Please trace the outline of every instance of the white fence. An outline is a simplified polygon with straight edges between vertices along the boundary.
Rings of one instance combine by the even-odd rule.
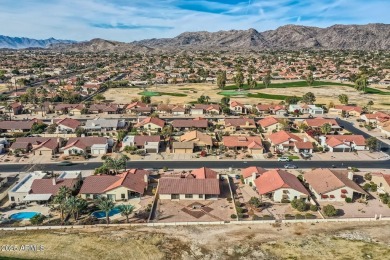
[[[153,227],[176,226],[182,226],[205,225],[247,225],[266,224],[270,224],[278,222],[285,223],[309,223],[332,222],[375,222],[390,221],[390,217],[384,217],[380,218],[348,218],[318,219],[297,219],[277,221],[273,220],[234,221],[226,222],[222,221],[206,222],[179,222],[157,223],[137,223],[115,224],[103,224],[89,225],[67,226],[38,226],[16,227],[6,227],[0,228],[1,231],[42,230],[77,229],[87,229],[99,227],[107,228],[108,227],[131,227],[144,226]]]

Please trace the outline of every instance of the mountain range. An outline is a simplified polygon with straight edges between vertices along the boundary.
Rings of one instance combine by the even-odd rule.
[[[52,44],[63,43],[67,44],[74,43],[75,43],[75,41],[69,40],[60,40],[52,38],[40,40],[22,37],[12,37],[0,35],[0,48],[18,49],[31,48],[46,48],[52,45]]]
[[[358,25],[335,25],[325,28],[294,25],[288,25],[282,26],[274,30],[259,32],[254,29],[211,32],[202,31],[198,32],[185,32],[173,38],[150,39],[126,43],[101,39],[95,39],[83,42],[77,42],[66,40],[57,40],[52,38],[45,40],[37,40],[25,38],[16,38],[0,36],[0,48],[27,48],[32,47],[51,48],[56,50],[67,51],[85,52],[94,51],[113,51],[117,52],[130,51],[135,51],[148,52],[153,51],[202,50],[294,50],[302,49],[351,50],[390,50],[390,24],[376,24]]]

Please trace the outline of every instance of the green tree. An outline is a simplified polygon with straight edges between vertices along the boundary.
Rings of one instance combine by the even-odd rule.
[[[75,221],[78,219],[80,212],[86,208],[87,206],[87,202],[84,200],[80,198],[73,196],[72,197],[68,197],[70,198],[66,201],[66,208],[68,213],[72,215]]]
[[[121,130],[117,131],[117,140],[120,142],[125,138],[128,132],[129,131],[124,130]]]
[[[309,86],[312,86],[314,82],[314,79],[312,71],[310,71],[306,77],[306,81]]]
[[[227,79],[226,78],[226,71],[219,71],[217,77],[217,85],[220,89],[224,89],[224,88],[226,84]]]
[[[235,85],[240,89],[243,87],[244,81],[244,76],[241,70],[242,69],[238,69],[238,70],[234,78]]]
[[[251,197],[249,201],[248,200],[249,205],[253,206],[253,207],[257,208],[261,206],[261,202],[259,198],[255,197]]]
[[[120,212],[121,212],[121,215],[126,217],[126,223],[129,223],[129,215],[131,215],[134,209],[134,206],[129,204],[127,205],[121,205],[118,207]]]
[[[291,206],[295,209],[296,209],[301,212],[308,210],[309,207],[307,203],[301,199],[295,199],[291,201]]]
[[[302,96],[302,102],[306,104],[312,104],[316,101],[316,97],[315,96],[312,92],[308,92]]]
[[[64,214],[67,208],[67,200],[69,197],[71,193],[70,189],[68,187],[62,186],[59,190],[57,194],[54,198],[52,202],[54,209],[58,210],[60,213],[61,224],[64,220]]]
[[[336,216],[338,211],[337,210],[334,206],[329,204],[329,205],[324,206],[323,209],[324,214],[329,217]]]
[[[255,89],[257,87],[257,83],[256,80],[252,79],[251,79],[249,83],[249,87],[252,89]]]
[[[141,99],[142,104],[143,103],[150,104],[151,102],[151,97],[149,96],[142,96]]]
[[[106,223],[109,224],[110,222],[109,212],[113,209],[115,205],[114,204],[112,200],[106,197],[101,197],[96,200],[95,201],[96,206],[102,211],[104,211],[106,216]]]
[[[340,103],[343,104],[347,105],[349,100],[348,96],[346,94],[342,94],[338,96]]]
[[[328,123],[326,123],[322,125],[321,128],[321,132],[325,135],[329,134],[330,133],[332,129],[330,124]]]
[[[369,109],[369,111],[371,111],[371,107],[375,104],[374,103],[371,99],[370,101],[368,101],[367,105]]]
[[[47,132],[47,133],[51,134],[55,133],[57,125],[56,127],[56,124],[52,124],[48,126],[46,130]]]
[[[98,102],[99,103],[106,100],[106,99],[103,94],[98,94],[93,97],[94,101]]]
[[[271,73],[272,72],[268,71],[266,76],[264,76],[262,80],[265,87],[268,88],[270,86],[271,82]]]
[[[368,80],[366,74],[365,76],[364,74],[360,76],[355,82],[355,89],[359,91],[362,91],[364,93],[366,92],[366,88],[368,84]]]
[[[378,139],[375,137],[371,137],[365,140],[366,144],[366,145],[369,149],[371,152],[376,150],[378,145]]]
[[[230,98],[228,97],[223,97],[221,100],[221,105],[224,106],[229,106],[230,102]]]
[[[207,103],[206,102],[206,96],[202,95],[198,98],[197,102],[198,100],[198,103],[203,104]]]
[[[115,159],[111,157],[107,157],[105,160],[104,165],[105,166],[109,169],[113,170],[115,174],[116,173],[123,169],[126,169],[126,162],[130,159],[125,155],[120,155],[122,156],[118,159]]]
[[[38,225],[42,223],[43,223],[44,219],[46,218],[45,216],[41,214],[38,214],[34,216],[30,219],[30,223],[33,225]]]
[[[285,101],[288,105],[293,104],[297,104],[300,100],[301,99],[296,96],[289,96],[291,97],[287,97],[285,100]]]

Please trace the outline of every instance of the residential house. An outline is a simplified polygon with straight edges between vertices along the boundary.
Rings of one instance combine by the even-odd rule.
[[[221,109],[220,105],[216,104],[195,104],[194,107],[194,109],[203,109],[203,114],[214,114],[216,115],[221,113]]]
[[[270,170],[263,173],[256,179],[254,180],[254,184],[258,193],[263,196],[267,197],[276,202],[291,201],[294,199],[301,199],[305,200],[309,197],[309,193],[300,181],[296,177],[296,176],[288,172],[283,170]]]
[[[83,184],[81,188],[79,193],[82,199],[96,199],[100,197],[106,197],[114,201],[128,200],[134,198],[138,198],[142,196],[148,187],[148,177],[151,172],[141,169],[131,169],[117,175],[97,175],[89,176],[84,179]]]
[[[54,107],[54,109],[55,113],[60,114],[66,114],[77,115],[81,115],[82,113],[81,114],[82,110],[86,107],[82,104],[59,104]]]
[[[75,133],[76,129],[81,125],[81,122],[75,119],[69,118],[65,118],[63,119],[56,119],[52,120],[52,123],[56,124],[56,132],[59,133]]]
[[[179,137],[179,141],[182,142],[189,142],[194,144],[194,151],[200,151],[204,150],[208,151],[212,148],[213,144],[212,137],[196,130],[194,131],[186,132],[185,134]]]
[[[4,185],[8,182],[8,178],[6,177],[0,177],[0,188],[4,187]]]
[[[177,115],[175,116],[181,115],[185,115],[187,110],[186,109],[184,106],[174,106],[171,110],[172,115]]]
[[[93,137],[87,136],[89,137],[83,137],[69,138],[69,139],[65,147],[62,148],[63,151],[65,155],[91,154],[94,155],[103,155],[107,153],[110,146],[109,143],[110,142],[107,138],[103,137]]]
[[[181,131],[186,130],[194,129],[205,130],[208,128],[209,124],[208,120],[201,118],[197,118],[195,119],[181,119],[173,120],[171,124],[175,130]]]
[[[377,185],[377,189],[378,193],[384,194],[385,193],[390,193],[390,174],[386,174],[379,172],[373,172],[375,173],[371,173],[372,178],[371,181],[375,183]]]
[[[10,147],[10,152],[11,150],[14,154],[17,150],[27,153],[32,152],[33,154],[50,156],[50,157],[55,154],[58,153],[59,145],[59,139],[55,138],[37,137],[20,137],[15,140]]]
[[[33,125],[33,124],[37,122],[37,120],[29,120],[17,121],[11,120],[13,121],[0,121],[0,132],[8,132],[12,133],[21,132],[29,132],[31,129]]]
[[[237,115],[242,115],[250,113],[247,106],[236,101],[231,101],[229,106],[231,113]]]
[[[83,125],[83,127],[86,131],[97,132],[103,132],[116,131],[119,129],[123,128],[127,125],[126,124],[125,120],[113,119],[104,119],[97,118],[92,120],[87,120],[84,127]]]
[[[390,120],[387,121],[378,123],[377,126],[379,130],[380,128],[381,134],[382,132],[385,136],[385,137],[389,138],[390,136]]]
[[[276,132],[281,129],[283,128],[283,126],[278,119],[275,118],[271,116],[259,120],[257,123],[263,130],[264,132],[269,133]]]
[[[365,138],[361,135],[327,135],[325,136],[321,136],[319,137],[321,146],[323,146],[323,147],[331,152],[343,152],[364,151],[369,149],[366,145]]]
[[[172,142],[172,153],[181,154],[190,154],[194,153],[195,143],[196,142],[190,141],[186,142]]]
[[[333,108],[329,108],[328,113],[328,114],[333,115],[342,116],[343,114],[347,116],[351,116],[358,117],[363,113],[363,109],[362,108],[357,106],[341,105],[335,105]]]
[[[364,120],[366,123],[367,124],[371,124],[375,126],[382,122],[385,122],[390,120],[390,115],[382,112],[381,112],[378,111],[371,114],[362,114],[360,118]]]
[[[335,119],[316,118],[311,118],[313,119],[304,119],[302,123],[306,125],[312,129],[315,130],[321,131],[321,127],[326,124],[329,124],[331,127],[331,132],[341,131],[343,129],[339,125]]]
[[[288,111],[294,113],[292,112],[298,111],[302,114],[310,114],[315,115],[320,114],[324,114],[324,109],[316,106],[315,105],[299,104],[290,104],[289,107]]]
[[[349,172],[344,170],[338,170],[322,168],[317,168],[317,169],[307,172],[303,176],[305,181],[308,183],[310,191],[312,192],[318,202],[325,201],[345,201],[346,198],[350,198],[366,196],[367,194],[358,184],[354,182],[353,178],[354,176],[353,172]]]
[[[256,107],[257,111],[262,114],[268,114],[279,115],[283,115],[287,113],[288,112],[285,106],[283,105],[278,105],[262,104],[258,104]]]
[[[109,103],[104,103],[102,104],[91,104],[89,108],[88,107],[88,112],[94,114],[118,114],[120,109],[120,108],[117,104]]]
[[[62,187],[67,187],[72,193],[79,189],[82,180],[82,176],[80,171],[73,171],[71,172],[64,172],[60,174],[58,178],[53,177],[49,179],[48,178],[36,179],[32,182],[31,188],[29,192],[24,199],[24,201],[31,202],[35,201],[36,202],[48,202],[52,197],[56,196]]]
[[[192,171],[192,173],[184,178],[176,178],[170,177],[160,178],[158,186],[158,191],[159,199],[164,200],[217,200],[221,193],[220,188],[219,177],[217,173],[210,169],[204,168],[200,168],[200,169]]]
[[[267,171],[267,170],[261,167],[251,166],[252,167],[248,167],[241,170],[241,174],[244,180],[244,183],[249,185],[253,185],[254,180],[256,179],[262,174]]]
[[[24,108],[22,104],[17,102],[11,104],[10,105],[12,112],[13,115],[18,115],[22,113],[23,112],[23,108]]]
[[[254,130],[256,129],[256,125],[254,119],[246,118],[225,118],[224,121],[224,126],[226,131],[230,132],[234,132],[240,130]]]
[[[135,136],[131,135],[127,135],[123,140],[123,147],[128,146],[134,146],[138,148],[139,149],[144,149],[146,153],[159,153],[161,138],[160,136],[156,135],[150,135],[152,136],[146,135],[139,135]]]
[[[262,144],[262,141],[260,136],[223,136],[223,137],[222,141],[224,146],[229,149],[238,150],[242,150],[247,151],[251,154],[261,154],[264,152],[264,148]]]
[[[303,152],[306,153],[312,153],[313,149],[313,146],[311,142],[309,142],[307,138],[303,138],[303,139],[296,135],[285,131],[283,130],[272,134],[268,136],[268,140],[270,141],[271,145],[276,152],[280,151],[281,152],[292,150],[299,153]]]
[[[148,104],[137,101],[138,102],[134,102],[126,106],[125,111],[126,109],[126,113],[131,114],[141,114],[148,115],[152,113],[152,106],[151,108]]]
[[[148,117],[146,118],[134,125],[135,128],[137,128],[141,130],[146,130],[152,132],[161,132],[163,128],[165,125],[165,121],[156,117]]]
[[[47,173],[45,172],[39,171],[35,171],[33,172],[27,173],[24,177],[13,186],[8,193],[9,201],[12,202],[21,203],[25,200],[24,199],[28,194],[30,192],[33,181],[37,179],[42,179],[47,177]]]

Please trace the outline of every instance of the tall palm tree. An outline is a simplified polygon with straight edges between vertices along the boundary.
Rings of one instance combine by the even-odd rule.
[[[58,193],[54,198],[52,202],[54,204],[54,208],[60,212],[61,222],[62,224],[64,220],[64,214],[67,208],[67,201],[70,194],[70,189],[64,186],[63,186],[59,189]]]
[[[87,205],[86,201],[80,198],[72,196],[66,202],[67,211],[73,216],[75,221],[78,219],[79,214]]]
[[[328,123],[326,123],[321,126],[321,130],[324,135],[326,135],[331,132],[332,128],[331,130],[331,125]]]
[[[132,214],[133,210],[134,210],[134,206],[130,204],[126,205],[123,204],[118,207],[121,213],[121,215],[126,217],[126,223],[129,223],[129,215]]]
[[[109,222],[110,224],[109,213],[114,207],[115,206],[112,200],[106,197],[99,197],[95,202],[96,206],[101,210],[105,212],[106,216],[106,223],[109,224]]]

